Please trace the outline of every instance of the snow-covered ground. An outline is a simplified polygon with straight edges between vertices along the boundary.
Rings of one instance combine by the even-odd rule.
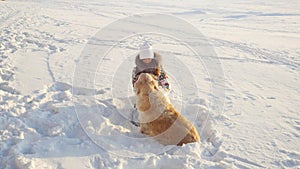
[[[300,4],[297,0],[251,1],[216,0],[208,1],[183,1],[179,0],[165,1],[96,1],[49,0],[41,1],[4,0],[0,2],[0,169],[25,168],[71,168],[138,168],[296,168],[300,168],[300,14]],[[163,146],[139,133],[138,129],[129,122],[132,110],[132,88],[130,84],[130,76],[134,61],[134,56],[140,41],[144,38],[152,42],[155,49],[163,55],[165,68],[169,72],[172,89],[170,96],[176,108],[181,110],[182,114],[194,123],[201,136],[201,142],[185,145],[181,147],[171,146]],[[93,47],[91,40],[112,23],[129,16],[146,13],[159,13],[177,17],[193,25],[205,36],[218,57],[217,62],[222,63],[216,67],[222,71],[217,77],[208,70],[211,65],[204,61],[208,53],[202,53],[197,56],[177,39],[162,34],[134,35],[123,40],[116,46],[111,46],[111,42],[98,39],[99,45],[112,47],[105,57],[100,52],[98,62],[92,63],[95,77],[90,77],[94,83],[90,84],[77,75],[90,75],[85,69],[84,54],[88,54],[87,48]],[[215,88],[221,89],[219,93],[213,92]]]

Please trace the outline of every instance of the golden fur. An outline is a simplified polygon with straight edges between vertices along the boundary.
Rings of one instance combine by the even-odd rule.
[[[142,73],[139,77],[137,82],[135,83],[134,87],[136,91],[137,99],[136,105],[139,112],[140,128],[140,132],[147,135],[152,137],[162,144],[167,145],[179,145],[194,142],[201,140],[195,127],[178,112],[174,108],[166,96],[158,88],[157,82],[150,74]]]

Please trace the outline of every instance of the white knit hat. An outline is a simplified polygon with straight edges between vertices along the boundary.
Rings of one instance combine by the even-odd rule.
[[[152,59],[154,58],[154,53],[152,47],[149,43],[146,43],[140,47],[139,55],[140,59],[149,59],[147,58]]]

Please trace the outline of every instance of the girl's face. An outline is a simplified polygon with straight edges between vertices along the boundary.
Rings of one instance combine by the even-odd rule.
[[[147,64],[151,62],[152,59],[150,58],[146,58],[148,59],[142,59],[143,63]]]

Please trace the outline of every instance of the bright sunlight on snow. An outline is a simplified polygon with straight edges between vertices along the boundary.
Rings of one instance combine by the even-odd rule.
[[[253,1],[215,0],[184,1],[178,0],[158,1],[134,0],[130,1],[68,0],[1,0],[0,5],[0,169],[149,169],[164,169],[275,168],[300,168],[300,2],[296,0]],[[154,51],[159,53],[162,57],[164,69],[168,74],[171,91],[167,94],[176,109],[188,120],[192,122],[201,137],[200,141],[187,144],[182,146],[164,145],[141,133],[139,127],[130,121],[139,116],[134,106],[136,100],[131,77],[132,70],[135,65],[135,58],[143,41],[151,42]],[[199,34],[193,34],[193,30],[198,30]],[[148,18],[143,16],[156,16]]]

